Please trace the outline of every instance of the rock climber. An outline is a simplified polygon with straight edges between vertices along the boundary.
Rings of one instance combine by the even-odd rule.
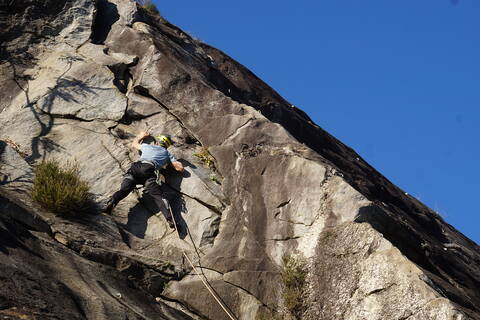
[[[154,200],[156,204],[166,218],[170,228],[174,228],[174,223],[171,216],[168,202],[163,197],[163,193],[158,182],[160,179],[160,170],[165,168],[171,164],[176,171],[183,172],[184,168],[181,162],[177,161],[173,155],[166,149],[174,143],[169,135],[161,135],[154,137],[147,131],[141,131],[132,143],[132,147],[141,151],[141,155],[138,161],[133,163],[126,173],[119,190],[113,194],[104,210],[105,213],[111,214],[116,205],[130,193],[138,183],[144,185],[145,193],[149,194]],[[154,140],[154,144],[141,143],[146,137],[152,137]]]

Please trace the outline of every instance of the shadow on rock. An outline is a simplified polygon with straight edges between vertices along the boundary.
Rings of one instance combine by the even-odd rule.
[[[130,208],[128,215],[128,219],[127,223],[125,227],[128,231],[137,237],[143,239],[145,238],[145,234],[149,218],[155,214],[155,210],[152,209],[152,207],[157,207],[152,198],[150,201],[145,200],[143,196],[136,205]]]
[[[185,239],[187,232],[186,223],[182,216],[182,212],[185,212],[185,203],[182,197],[167,186],[165,185],[161,187],[164,194],[164,202],[167,202],[167,209],[169,206],[172,211],[168,210],[164,213],[152,197],[148,194],[143,194],[138,203],[129,210],[127,223],[124,227],[132,234],[139,238],[144,239],[148,224],[148,220],[154,215],[156,215],[161,212],[164,217],[173,214],[178,230],[180,239]]]
[[[183,159],[180,159],[177,161],[181,162],[184,167],[189,167],[193,169],[197,169],[197,167],[193,164],[188,161]],[[183,173],[188,173],[188,176],[190,176],[190,173],[186,171]]]
[[[97,1],[97,11],[94,22],[92,28],[91,42],[95,44],[103,44],[105,41],[114,23],[120,19],[120,16],[116,5],[104,0],[100,0],[102,1]]]
[[[172,170],[165,170],[163,173],[165,177],[167,185],[171,188],[170,192],[175,192],[179,193],[180,187],[181,189],[181,184],[184,178],[189,178],[192,174],[186,170],[185,171],[181,173],[175,172]],[[196,169],[197,167],[189,162],[189,161],[183,159],[179,159],[181,160],[177,160],[186,168],[189,167],[193,169]]]
[[[186,170],[180,174],[178,172],[166,171],[164,174],[167,183],[162,186],[166,196],[170,204],[171,209],[177,224],[179,237],[184,240],[189,231],[189,229],[186,222],[183,218],[183,214],[186,214],[188,212],[184,198],[180,191],[182,182],[184,178],[189,178],[192,174]],[[182,163],[185,168],[188,167],[196,169],[196,166],[184,159],[177,160]]]
[[[165,189],[169,189],[166,196],[170,205],[171,210],[175,220],[178,230],[179,237],[184,240],[188,232],[188,226],[186,222],[183,218],[183,214],[187,212],[185,201],[182,195],[175,190],[170,187],[166,186],[165,185]]]
[[[42,259],[43,257],[31,249],[23,243],[33,238],[30,232],[18,223],[14,221],[10,221],[4,220],[0,218],[0,253],[7,255],[11,254],[10,253],[9,249],[14,249],[19,248],[33,255]]]

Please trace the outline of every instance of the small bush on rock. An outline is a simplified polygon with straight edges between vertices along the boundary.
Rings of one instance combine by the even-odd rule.
[[[278,310],[267,309],[259,310],[257,313],[255,320],[301,320],[306,309],[305,298],[307,269],[305,261],[290,255],[286,255],[282,257],[282,269],[281,273],[282,289],[282,299],[283,307]]]
[[[212,170],[212,171],[216,171],[215,163],[213,158],[210,154],[206,148],[202,148],[202,149],[200,152],[196,153],[193,154],[193,156],[197,157],[201,162],[204,166]]]
[[[143,8],[151,15],[155,16],[159,16],[160,14],[160,13],[155,4],[150,0],[137,0],[137,1],[140,5]]]
[[[92,209],[93,205],[92,195],[90,192],[90,187],[88,183],[81,179],[78,164],[74,162],[68,162],[62,165],[56,160],[46,160],[37,165],[33,182],[32,197],[36,201],[44,208],[58,215],[65,215],[74,216]]]
[[[304,300],[307,270],[305,262],[298,258],[291,256],[284,256],[283,259],[282,281],[283,285],[283,292],[282,294],[284,306],[294,319],[301,319],[303,312],[305,311]]]

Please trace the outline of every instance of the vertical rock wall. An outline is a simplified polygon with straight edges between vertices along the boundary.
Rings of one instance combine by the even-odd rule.
[[[187,253],[238,319],[255,319],[264,313],[282,309],[281,261],[284,255],[302,256],[309,265],[305,319],[479,319],[480,296],[479,248],[429,210],[394,186],[347,147],[311,122],[305,113],[291,105],[250,72],[218,50],[198,42],[160,17],[149,16],[131,0],[92,0],[49,2],[23,0],[2,4],[1,75],[0,139],[12,141],[28,154],[24,159],[3,142],[1,150],[1,222],[8,235],[3,241],[9,244],[3,265],[14,274],[19,269],[37,284],[59,282],[51,292],[72,297],[61,310],[48,298],[42,306],[20,299],[21,293],[8,291],[25,276],[3,279],[5,289],[0,289],[0,301],[6,301],[0,313],[96,319],[155,319],[229,319],[182,256]],[[171,133],[177,142],[171,150],[186,166],[186,174],[167,173],[165,186],[180,232],[172,232],[150,199],[137,189],[116,208],[114,216],[96,215],[70,221],[56,217],[33,204],[28,194],[32,167],[44,158],[76,159],[100,204],[118,188],[124,172],[138,156],[129,146],[137,131],[148,128],[155,133]],[[37,259],[18,267],[32,255],[48,256],[47,261]],[[215,165],[208,168],[198,155],[203,153]]]

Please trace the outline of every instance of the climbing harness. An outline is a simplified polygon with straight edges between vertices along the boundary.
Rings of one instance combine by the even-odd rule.
[[[162,174],[162,169],[165,169],[167,166],[167,164],[160,168],[155,165],[152,161],[144,160],[139,161],[142,163],[153,165],[152,166],[156,169],[154,170],[156,178],[156,183],[160,186],[165,183],[165,179],[163,173]]]
[[[228,310],[227,306],[223,303],[214,290],[205,278],[206,278],[204,274],[203,275],[203,271],[199,273],[191,260],[184,250],[182,248],[182,252],[185,257],[195,272],[209,292],[224,311],[229,317],[229,318],[233,320],[237,320],[237,318]],[[168,206],[172,220],[173,221],[176,232],[179,233],[177,225],[175,220],[170,206]]]

